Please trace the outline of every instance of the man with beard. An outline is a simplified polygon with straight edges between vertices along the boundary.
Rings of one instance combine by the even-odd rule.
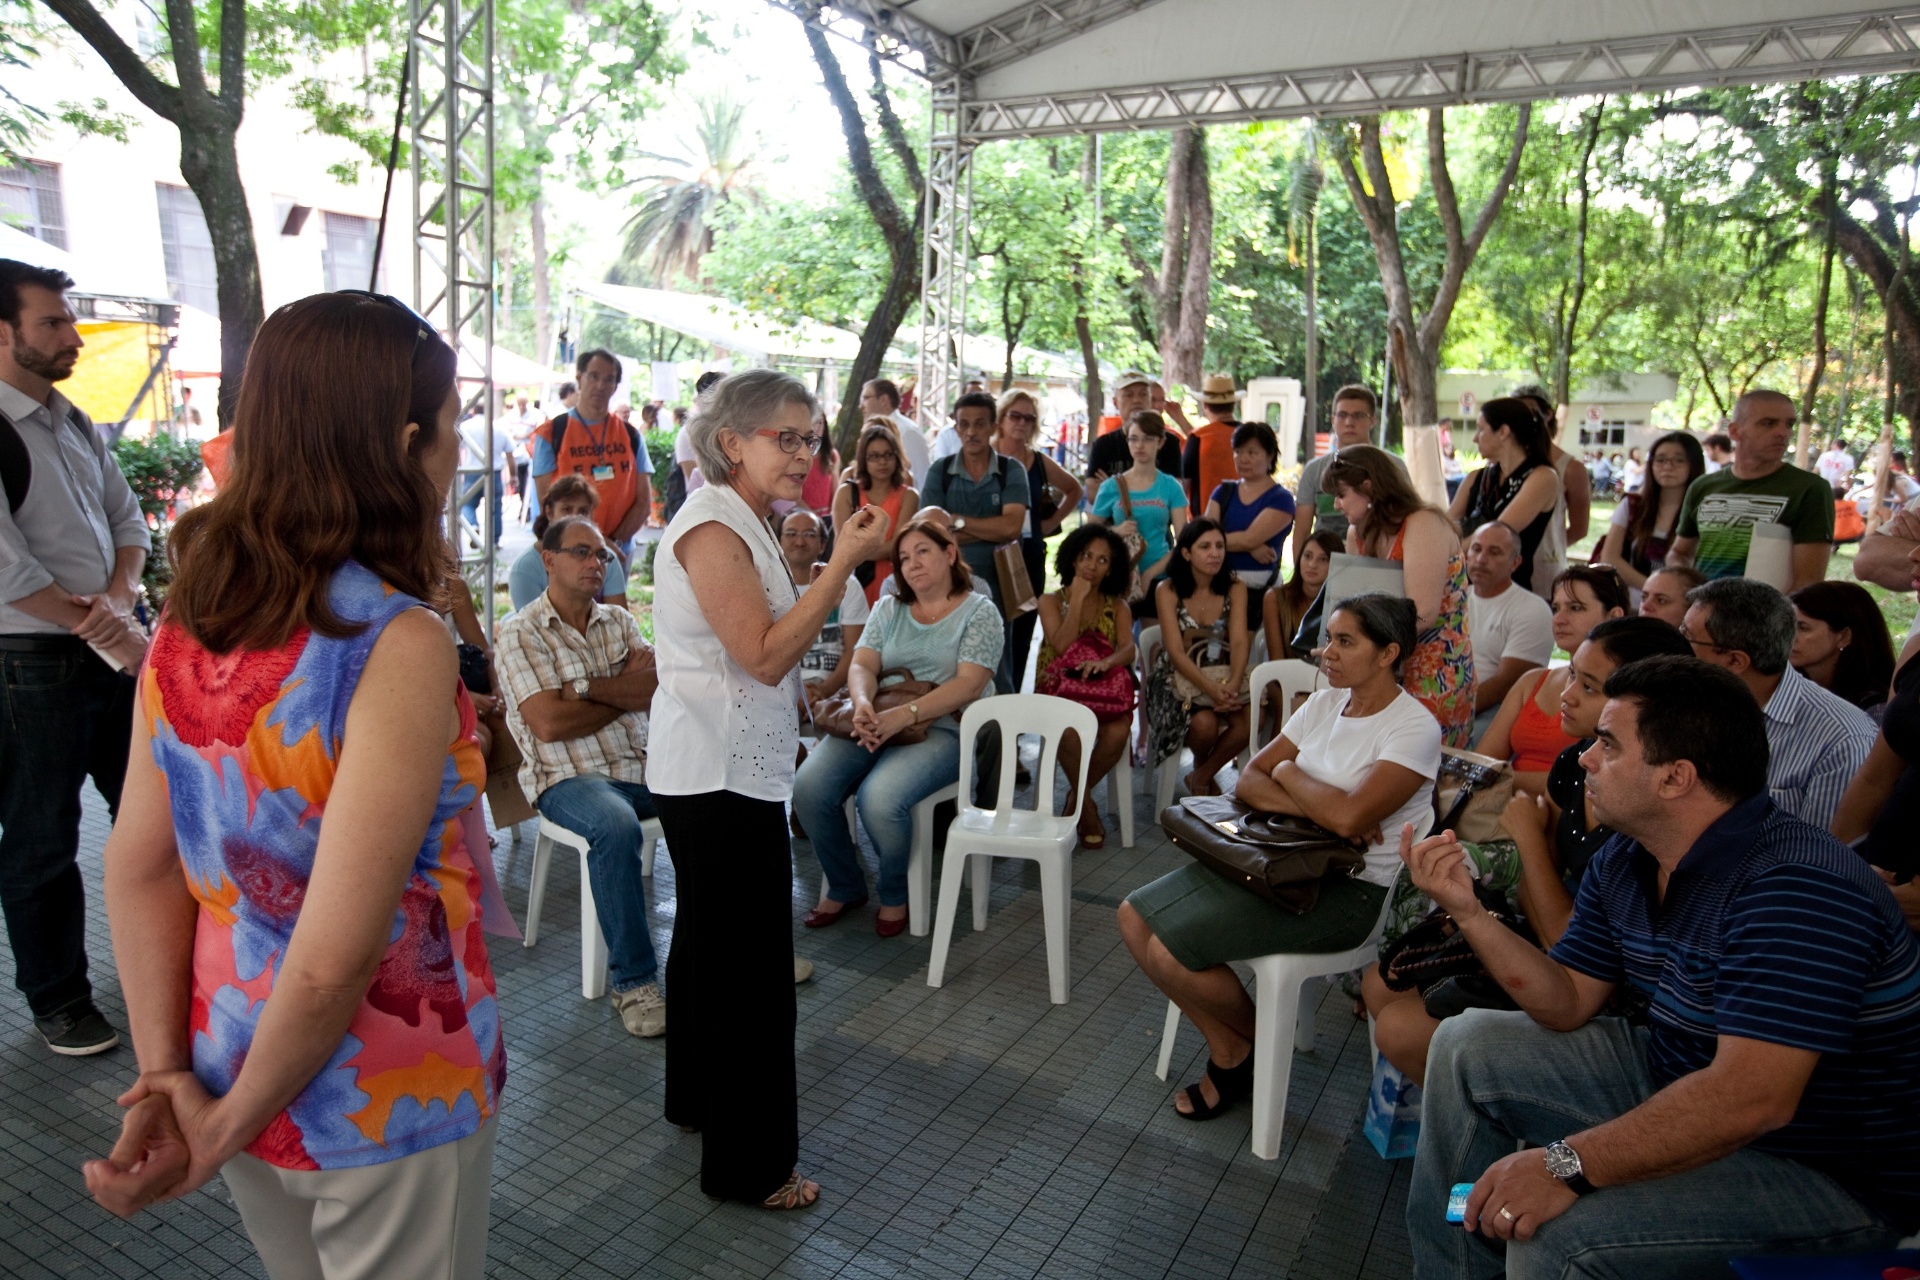
[[[55,1054],[80,1057],[113,1049],[119,1037],[92,1003],[85,943],[85,894],[77,861],[81,787],[89,775],[112,813],[117,811],[129,746],[135,670],[145,651],[145,635],[132,618],[151,538],[137,501],[90,419],[54,388],[72,374],[82,342],[64,294],[74,282],[62,272],[0,258],[0,473],[7,499],[0,520],[0,694],[8,713],[0,718],[0,897],[15,963],[15,982],[28,1001],[40,1034]]]

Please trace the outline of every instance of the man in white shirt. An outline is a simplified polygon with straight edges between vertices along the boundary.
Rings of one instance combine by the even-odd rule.
[[[932,456],[929,443],[916,422],[900,413],[901,393],[896,383],[886,379],[875,379],[866,383],[862,389],[859,403],[863,422],[875,418],[889,419],[895,427],[903,453],[911,470],[911,478],[907,483],[914,487],[924,481]]]
[[[1796,672],[1789,663],[1796,627],[1796,612],[1787,597],[1768,584],[1743,577],[1710,580],[1688,593],[1689,607],[1680,631],[1700,659],[1733,671],[1747,686],[1763,710],[1769,749],[1767,784],[1773,802],[1788,813],[1824,831],[1830,827],[1842,795],[1865,762],[1879,731],[1865,712]]]
[[[1473,644],[1476,687],[1475,741],[1483,733],[1516,680],[1527,671],[1546,665],[1553,650],[1552,609],[1534,592],[1514,588],[1513,575],[1521,560],[1520,539],[1509,526],[1494,520],[1474,530],[1466,551],[1467,573],[1472,586],[1468,599],[1469,634]]]
[[[1830,441],[1828,448],[1816,459],[1815,470],[1835,491],[1846,492],[1857,462],[1846,449],[1845,441],[1837,437]]]

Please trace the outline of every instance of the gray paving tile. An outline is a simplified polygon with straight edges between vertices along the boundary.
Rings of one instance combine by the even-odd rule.
[[[820,973],[798,992],[801,1163],[827,1187],[818,1209],[785,1216],[710,1201],[698,1192],[699,1138],[680,1134],[659,1115],[663,1046],[625,1037],[607,1004],[578,998],[578,876],[553,876],[539,947],[492,949],[509,1046],[509,1084],[497,1152],[488,1274],[501,1280],[605,1280],[609,1277],[779,1277],[845,1280],[1236,1276],[1342,1280],[1405,1275],[1410,1266],[1404,1227],[1407,1163],[1380,1163],[1356,1132],[1368,1074],[1365,1031],[1335,987],[1314,987],[1317,1051],[1295,1060],[1281,1160],[1260,1162],[1247,1151],[1247,1113],[1197,1126],[1169,1115],[1172,1089],[1198,1075],[1202,1046],[1190,1027],[1182,1031],[1172,1086],[1152,1077],[1164,1002],[1137,972],[1116,934],[1112,906],[1128,891],[1181,862],[1147,818],[1144,788],[1138,785],[1140,845],[1076,858],[1069,1005],[1050,1005],[1037,883],[1031,865],[996,862],[988,929],[974,933],[964,900],[945,986],[926,987],[927,939],[880,940],[858,923],[795,936]],[[118,1126],[112,1100],[134,1074],[130,1052],[56,1061],[41,1048],[24,1010],[10,994],[0,1013],[0,1276],[263,1276],[221,1182],[125,1223],[92,1206],[77,1175],[81,1161],[109,1149]],[[98,892],[105,810],[90,796],[83,819],[82,868],[90,889],[89,943],[100,1006],[117,1025],[126,1025]],[[664,956],[672,925],[673,871],[662,859],[650,897],[655,943]],[[515,854],[503,834],[499,856],[508,905],[523,910],[531,839]],[[819,871],[802,841],[794,855],[794,917],[812,905]],[[11,957],[0,952],[0,987],[11,987]]]

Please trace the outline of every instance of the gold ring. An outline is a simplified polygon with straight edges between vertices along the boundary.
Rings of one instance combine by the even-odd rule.
[[[1508,1208],[1503,1207],[1498,1211],[1499,1216],[1509,1221],[1514,1221],[1515,1217]]]

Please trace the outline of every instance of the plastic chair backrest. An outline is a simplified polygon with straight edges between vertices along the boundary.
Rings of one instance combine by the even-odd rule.
[[[1163,645],[1161,628],[1157,623],[1143,627],[1139,635],[1137,660],[1143,681],[1150,673]]]
[[[1099,724],[1092,711],[1083,705],[1063,698],[1037,694],[1005,694],[976,700],[965,709],[960,728],[959,810],[963,816],[969,812],[989,812],[974,804],[976,746],[979,732],[990,723],[1000,727],[999,775],[992,812],[994,835],[1004,835],[1014,815],[1013,801],[1017,790],[1018,740],[1023,734],[1042,738],[1041,755],[1033,775],[1041,792],[1038,809],[1051,817],[1052,787],[1062,735],[1069,729],[1077,734],[1081,748],[1073,792],[1079,801],[1074,811],[1055,820],[1076,825],[1085,801],[1085,781]]]
[[[1249,684],[1249,705],[1257,709],[1263,706],[1268,686],[1278,684],[1283,696],[1274,732],[1279,733],[1294,710],[1294,699],[1297,694],[1314,692],[1320,673],[1313,664],[1297,659],[1280,659],[1259,664],[1251,673]],[[1261,717],[1256,715],[1252,728],[1251,753],[1256,755],[1272,739],[1261,736]]]

